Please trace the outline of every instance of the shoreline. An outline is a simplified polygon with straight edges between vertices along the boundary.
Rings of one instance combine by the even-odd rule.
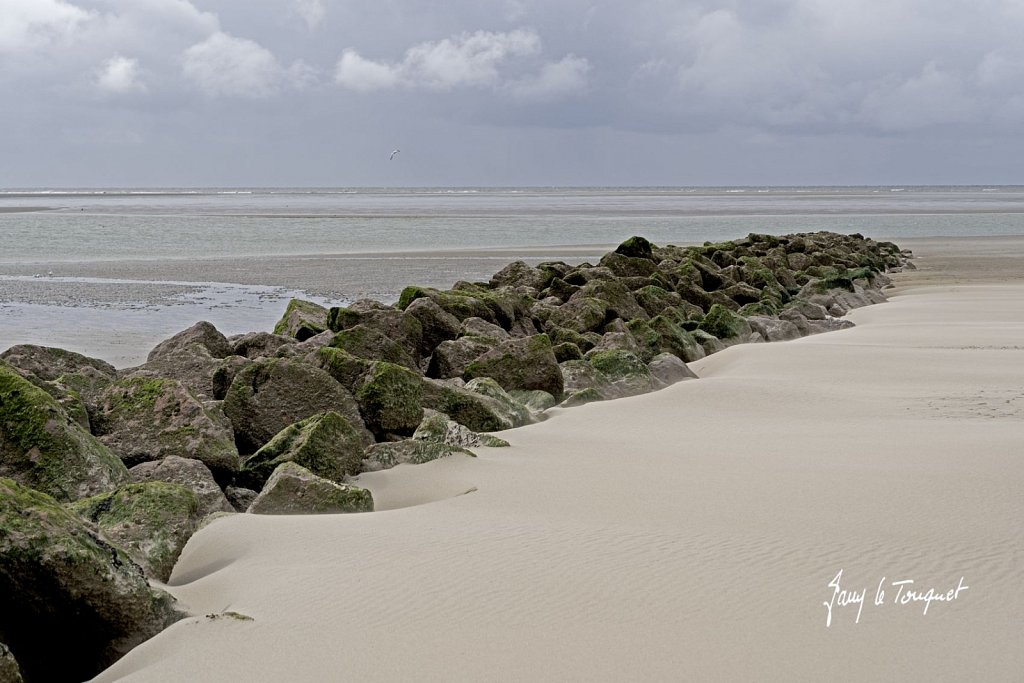
[[[1018,528],[1024,472],[1017,450],[1024,437],[1024,367],[1015,361],[1024,328],[1024,283],[998,279],[1024,261],[1024,252],[951,268],[961,254],[917,253],[921,268],[894,276],[899,293],[886,303],[851,311],[857,327],[780,344],[740,344],[690,364],[702,378],[648,394],[558,411],[556,419],[500,433],[512,446],[359,476],[359,484],[372,490],[382,512],[330,518],[233,516],[216,521],[192,537],[170,579],[169,589],[198,615],[234,610],[253,622],[188,618],[145,643],[98,677],[98,681],[330,678],[333,671],[380,680],[479,680],[496,674],[537,680],[651,678],[749,679],[774,670],[782,681],[825,676],[838,681],[892,677],[896,660],[912,680],[977,677],[1009,681],[1024,668],[1015,623],[1024,604],[1014,584],[1024,567]],[[913,581],[924,590],[959,587],[970,586],[950,603],[896,604],[894,581]],[[864,607],[835,605],[831,583],[841,570],[844,587],[872,593]],[[402,643],[402,658],[390,657],[387,643]],[[871,604],[877,587],[889,589],[888,598]]]

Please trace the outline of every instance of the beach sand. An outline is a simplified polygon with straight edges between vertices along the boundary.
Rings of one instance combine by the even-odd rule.
[[[898,295],[887,303],[852,312],[855,328],[785,343],[736,346],[690,365],[703,378],[643,396],[558,411],[543,423],[501,433],[513,446],[360,476],[359,483],[374,492],[378,513],[311,517],[229,516],[215,521],[190,539],[168,588],[194,615],[134,650],[96,680],[144,681],[778,680],[1020,681],[1024,678],[1023,577],[1024,446],[1024,240],[1009,240],[973,261],[955,260],[943,241],[913,241],[921,269],[898,276]],[[840,587],[864,593],[864,604],[839,605],[830,585],[841,570]],[[955,600],[898,604],[908,589],[952,596]],[[253,619],[209,618],[229,610]]]

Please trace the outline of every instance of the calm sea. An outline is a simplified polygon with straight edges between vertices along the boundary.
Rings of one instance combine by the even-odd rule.
[[[375,252],[467,248],[597,244],[615,243],[633,234],[642,234],[656,243],[683,243],[739,237],[752,231],[776,233],[824,229],[883,237],[1024,234],[1024,187],[877,187],[591,188],[254,189],[67,190],[30,189],[0,190],[0,263],[155,258],[185,258]],[[43,208],[33,212],[14,211],[27,208]]]
[[[0,351],[19,342],[59,346],[128,366],[141,362],[153,344],[203,318],[228,334],[270,329],[292,295],[330,304],[365,296],[392,301],[406,283],[448,286],[457,279],[485,279],[513,256],[472,254],[473,249],[552,247],[531,253],[558,259],[559,247],[614,244],[637,233],[659,244],[683,244],[740,237],[750,232],[783,233],[825,229],[886,239],[925,236],[1024,235],[1024,186],[933,187],[867,187],[575,188],[391,188],[0,189]],[[327,255],[365,255],[331,260]]]

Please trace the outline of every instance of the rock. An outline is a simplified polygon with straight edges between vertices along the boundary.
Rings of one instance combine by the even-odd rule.
[[[509,421],[515,427],[531,424],[533,420],[529,410],[521,403],[516,400],[499,385],[492,377],[478,377],[466,383],[465,390],[491,398],[496,406],[500,406],[501,416]]]
[[[289,302],[282,319],[274,326],[274,334],[295,338],[301,342],[320,334],[327,330],[327,322],[328,310],[324,307],[309,301],[293,298]]]
[[[508,442],[492,435],[477,433],[450,419],[446,415],[431,410],[427,410],[423,420],[413,435],[413,440],[441,443],[459,447],[505,447],[509,446]]]
[[[790,311],[795,311],[799,313],[809,320],[824,320],[830,317],[825,306],[802,299],[795,299],[785,307],[783,313]]]
[[[445,341],[455,339],[461,334],[462,328],[460,320],[444,310],[429,298],[421,298],[415,300],[405,309],[405,313],[415,318],[420,322],[422,334],[422,343],[419,356],[424,358],[430,355],[437,346]]]
[[[5,644],[0,643],[0,683],[23,683],[20,667],[15,659],[13,654]]]
[[[561,328],[582,334],[586,332],[599,330],[608,318],[608,305],[603,301],[594,297],[582,296],[573,294],[568,302],[554,310],[547,319],[545,329]]]
[[[81,354],[57,348],[32,345],[15,345],[0,354],[0,359],[5,361],[14,368],[31,373],[43,380],[52,381],[65,374],[77,373],[87,368],[111,378],[116,375],[116,369],[105,361],[87,357]]]
[[[162,582],[167,581],[183,547],[194,532],[203,516],[194,493],[182,485],[158,481],[126,484],[112,492],[80,500],[70,507],[73,511],[97,525],[102,539],[124,550],[143,570],[146,576]]]
[[[223,410],[232,423],[239,452],[243,454],[255,452],[283,429],[294,423],[322,412],[335,411],[345,418],[359,434],[365,446],[373,442],[373,437],[363,424],[358,406],[353,396],[325,371],[293,359],[276,358],[258,361],[243,369],[235,378],[224,401]]]
[[[355,397],[365,423],[370,430],[379,435],[392,434],[411,434],[422,420],[423,380],[419,375],[401,366],[381,361],[374,363],[371,369],[362,376],[361,384],[355,392]]]
[[[596,370],[609,380],[612,386],[620,396],[630,396],[650,392],[656,388],[652,375],[646,364],[634,354],[627,351],[613,350],[612,351],[592,352],[588,356],[587,361]]]
[[[567,361],[559,365],[564,378],[564,390],[566,394],[576,394],[585,390],[592,390],[598,394],[600,400],[604,400],[618,397],[618,391],[613,388],[609,379],[585,360]]]
[[[359,358],[341,349],[328,346],[319,349],[307,357],[307,361],[325,371],[351,393],[355,392],[362,383],[363,376],[370,370],[374,362],[363,358]]]
[[[431,357],[425,374],[430,378],[444,379],[462,376],[468,366],[475,360],[495,346],[490,340],[473,337],[461,337],[454,340],[449,340],[442,342],[435,348]]]
[[[559,364],[566,361],[582,359],[583,355],[579,347],[575,344],[568,342],[553,345],[553,350],[556,360]]]
[[[77,681],[90,679],[137,645],[184,616],[175,610],[173,599],[162,591],[151,588],[141,569],[125,553],[94,535],[85,521],[43,493],[20,486],[10,479],[0,479],[0,632],[17,657],[24,676],[31,681]]]
[[[799,338],[801,335],[799,328],[792,322],[778,318],[763,316],[750,316],[747,319],[752,329],[757,332],[766,340],[770,342],[785,341]]]
[[[258,492],[244,487],[228,486],[224,491],[226,498],[235,511],[240,512],[246,512],[252,503],[258,495]]]
[[[363,452],[366,445],[357,431],[345,418],[336,412],[329,411],[317,414],[286,427],[243,463],[238,479],[241,485],[256,490],[260,489],[279,465],[286,462],[297,463],[318,476],[340,483],[348,476],[358,474]]]
[[[657,271],[657,266],[650,258],[632,257],[615,252],[610,252],[601,258],[599,265],[610,269],[618,278],[643,277],[648,277]]]
[[[141,483],[159,481],[181,485],[190,490],[196,497],[198,504],[198,514],[200,518],[215,512],[232,512],[234,509],[218,485],[208,467],[202,461],[176,456],[170,456],[161,460],[142,463],[130,469],[129,474],[134,482]]]
[[[638,303],[647,313],[650,317],[654,317],[662,313],[666,308],[675,309],[683,306],[684,303],[681,297],[675,292],[670,292],[658,286],[648,285],[634,292],[634,297]]]
[[[262,491],[249,507],[248,512],[256,514],[335,514],[373,511],[373,500],[370,491],[351,485],[340,484],[317,476],[305,468],[293,462],[285,462],[275,469]]]
[[[249,361],[236,356],[216,357],[204,346],[199,343],[180,347],[172,347],[155,358],[140,366],[123,370],[118,374],[122,379],[139,377],[144,378],[174,379],[180,382],[186,387],[200,400],[216,400],[222,397],[229,383],[224,381],[226,374],[230,374]]]
[[[541,413],[558,404],[553,395],[547,392],[536,390],[514,390],[508,393],[514,400],[523,405],[534,415]]]
[[[638,304],[631,291],[615,278],[611,280],[594,280],[581,287],[580,291],[573,295],[570,301],[585,298],[592,298],[604,302],[606,310],[605,319],[620,318],[624,320],[631,320],[637,318],[645,319],[649,317],[646,311]]]
[[[709,310],[698,328],[720,340],[739,341],[745,341],[750,335],[752,331],[746,320],[734,312],[716,303]]]
[[[355,355],[367,358],[387,360],[403,364],[415,369],[420,358],[423,341],[422,325],[416,317],[372,300],[360,300],[348,308],[331,308],[328,319],[329,328],[339,333],[331,344],[340,348],[345,348]],[[388,346],[375,352],[368,345],[377,344],[381,335],[401,349],[411,362],[403,360],[402,354]],[[354,338],[349,334],[340,334],[349,331],[355,332],[364,329],[373,330],[376,334],[371,335],[364,332]]]
[[[68,393],[77,398],[86,413],[88,420],[88,427],[91,432],[91,426],[99,412],[102,400],[102,393],[115,381],[116,376],[105,374],[91,367],[84,367],[73,373],[63,374],[54,381]],[[83,424],[80,417],[75,417],[79,424]]]
[[[239,456],[235,444],[231,425],[220,408],[205,405],[176,380],[135,377],[114,382],[104,394],[95,429],[100,441],[118,455],[129,467],[148,461],[160,460],[172,456],[199,460],[207,466],[220,481],[228,481],[239,468]]]
[[[514,261],[506,266],[491,278],[489,284],[493,288],[508,286],[515,287],[522,286],[529,287],[539,291],[545,288],[552,278],[553,273],[549,271],[545,272],[538,268],[532,267],[522,261]]]
[[[531,337],[506,341],[485,353],[467,366],[462,376],[468,380],[478,377],[493,377],[506,391],[516,389],[537,389],[545,391],[557,397],[561,396],[563,388],[563,380],[548,337],[544,334]]]
[[[472,430],[480,432],[498,431],[512,428],[513,424],[500,405],[492,398],[469,391],[463,387],[450,385],[444,381],[427,379],[424,383],[423,406],[446,414],[453,420]],[[457,380],[447,380],[452,383]]]
[[[615,253],[630,257],[652,260],[654,246],[645,238],[638,236],[633,236],[623,242],[615,249]]]
[[[223,401],[231,384],[238,372],[252,363],[250,359],[240,356],[232,356],[222,360],[211,375],[212,393],[213,400]],[[197,391],[196,385],[190,381],[178,379],[201,400],[208,400],[205,392]],[[299,344],[293,344],[283,348],[294,348]]]
[[[203,346],[213,358],[222,358],[232,355],[231,345],[223,334],[218,331],[210,322],[202,321],[158,344],[148,355],[147,363],[170,355],[174,352],[195,345]]]
[[[401,365],[416,371],[419,367],[416,359],[398,342],[376,329],[359,323],[353,327],[345,329],[337,333],[330,345],[344,350],[354,356],[371,360],[382,360]]]
[[[652,377],[664,387],[688,379],[696,379],[697,375],[681,360],[676,356],[670,353],[663,353],[654,357],[648,364],[648,368]]]
[[[228,339],[234,355],[254,359],[276,355],[281,348],[292,345],[295,341],[294,337],[286,336],[264,332],[252,332],[233,336]]]
[[[464,448],[444,443],[412,439],[395,442],[388,442],[371,445],[366,451],[362,463],[363,472],[379,471],[392,468],[401,464],[421,464],[444,457],[458,454],[475,457],[473,453]]]
[[[567,393],[566,397],[559,405],[559,407],[568,408],[584,405],[588,403],[605,400],[604,396],[596,389],[588,387]]]
[[[480,318],[473,317],[465,319],[462,324],[463,335],[478,338],[493,340],[496,342],[507,340],[511,338],[510,334],[500,326],[489,323]]]
[[[0,476],[12,478],[20,484],[40,491],[61,501],[70,501],[110,490],[128,481],[128,472],[117,456],[67,415],[50,395],[35,386],[4,362],[0,360]]]

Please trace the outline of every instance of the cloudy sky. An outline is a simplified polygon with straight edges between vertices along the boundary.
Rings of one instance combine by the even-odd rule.
[[[389,0],[0,0],[0,186],[193,186],[620,185],[1024,183],[1024,0],[448,0],[444,3]]]

